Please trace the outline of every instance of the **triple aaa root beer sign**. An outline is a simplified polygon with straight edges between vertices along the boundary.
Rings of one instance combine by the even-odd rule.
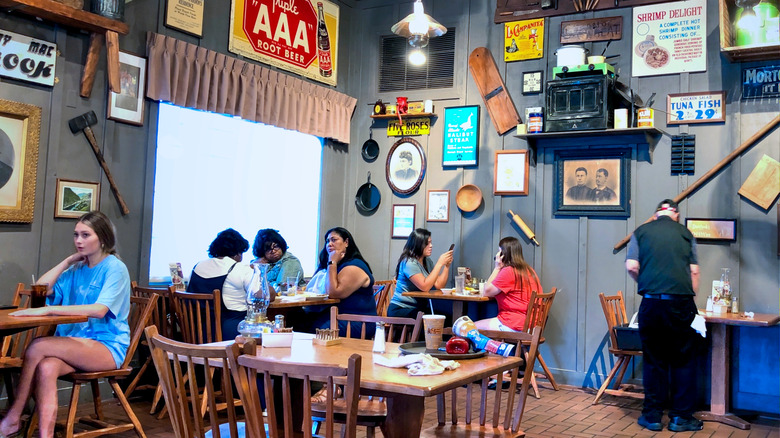
[[[339,7],[327,0],[232,0],[232,6],[229,41],[229,51],[334,86],[337,82],[336,53],[338,42]]]

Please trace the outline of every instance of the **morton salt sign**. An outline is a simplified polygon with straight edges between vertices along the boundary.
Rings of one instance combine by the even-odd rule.
[[[337,5],[325,0],[232,0],[232,7],[229,40],[229,51],[334,86],[337,82],[337,70],[336,65],[338,41],[339,9]]]

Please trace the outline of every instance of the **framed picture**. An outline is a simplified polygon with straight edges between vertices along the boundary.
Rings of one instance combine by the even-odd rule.
[[[31,223],[33,220],[38,153],[41,119],[41,108],[33,105],[5,100],[0,100],[0,222],[14,222]]]
[[[543,84],[543,70],[538,71],[524,72],[522,78],[522,94],[537,94],[542,92]]]
[[[480,117],[479,105],[444,108],[444,125],[442,162],[443,166],[477,166]]]
[[[204,1],[171,0],[167,0],[165,20],[165,25],[167,26],[201,38],[203,34],[202,30],[204,5]]]
[[[685,223],[686,227],[694,236],[697,240],[708,241],[723,241],[732,242],[736,241],[736,219],[715,219],[693,218],[686,218]]]
[[[90,211],[99,209],[99,183],[63,179],[57,178],[56,193],[55,218],[78,218],[82,215]]]
[[[717,92],[701,92],[670,94],[667,97],[667,125],[684,124],[702,123],[725,122],[726,100],[726,94],[724,90]]]
[[[144,107],[144,96],[146,76],[146,59],[124,52],[120,51],[119,55],[120,69],[120,77],[121,93],[116,93],[109,91],[108,118],[117,121],[140,126],[143,125]]]
[[[528,195],[529,169],[529,156],[527,150],[512,150],[510,151],[496,151],[495,156],[493,193],[500,195]]]
[[[420,185],[424,177],[426,169],[426,161],[424,152],[420,143],[412,138],[404,137],[397,141],[391,148],[388,154],[386,165],[386,178],[390,187],[395,193],[402,194],[408,194],[414,192]]]
[[[448,222],[449,218],[450,190],[428,190],[427,195],[427,199],[426,222]]]
[[[393,204],[392,211],[392,223],[391,238],[399,238],[406,239],[411,234],[415,227],[415,214],[416,206],[413,204]]]
[[[560,150],[555,153],[555,164],[554,214],[565,216],[605,216],[626,217],[630,215],[630,166],[631,150],[626,148],[583,151]]]

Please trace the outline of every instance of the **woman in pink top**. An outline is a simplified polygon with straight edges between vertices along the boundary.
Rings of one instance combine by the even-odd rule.
[[[523,259],[521,243],[515,237],[507,237],[500,240],[499,245],[499,250],[495,258],[495,268],[486,283],[483,296],[495,297],[498,305],[498,313],[497,317],[480,320],[476,322],[477,329],[485,330],[521,331],[524,325],[532,291],[542,292],[541,285],[536,273]]]

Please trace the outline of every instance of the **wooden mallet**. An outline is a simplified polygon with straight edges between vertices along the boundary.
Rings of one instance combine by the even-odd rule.
[[[99,148],[91,126],[97,124],[97,118],[94,110],[74,118],[68,122],[70,129],[74,134],[83,131],[89,142],[97,159],[105,174],[108,180],[112,190],[120,206],[123,215],[129,214],[129,210],[115,182],[104,158],[102,153]]]

